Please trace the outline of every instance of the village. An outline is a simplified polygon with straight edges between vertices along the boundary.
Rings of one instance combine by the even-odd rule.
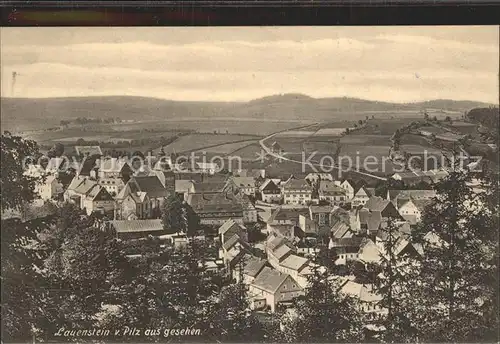
[[[325,269],[316,261],[320,252],[327,252],[327,260],[321,263],[335,267],[340,274],[332,277],[341,281],[339,292],[355,297],[367,319],[380,320],[387,311],[377,303],[380,299],[372,285],[353,275],[352,263],[377,264],[384,253],[384,244],[387,234],[384,229],[391,220],[397,225],[397,254],[423,255],[422,248],[409,242],[408,238],[413,227],[419,223],[424,210],[437,194],[431,187],[387,189],[377,196],[375,187],[366,185],[363,181],[337,180],[329,173],[309,173],[302,180],[291,175],[267,179],[265,170],[240,170],[233,173],[221,173],[215,164],[199,163],[192,169],[174,164],[170,158],[159,159],[152,169],[134,168],[127,159],[108,158],[98,159],[96,165],[84,164],[64,188],[60,181],[59,171],[63,171],[63,159],[56,157],[48,160],[44,167],[32,164],[26,173],[32,175],[45,175],[45,180],[35,188],[39,196],[38,204],[42,207],[52,204],[54,210],[58,204],[71,203],[90,214],[100,214],[98,226],[104,229],[112,228],[120,241],[139,241],[154,237],[166,245],[181,247],[191,240],[204,240],[214,244],[216,248],[203,264],[210,270],[225,274],[234,282],[242,281],[248,288],[247,297],[251,310],[273,313],[291,306],[294,299],[303,295],[308,283],[308,278],[315,269]],[[166,228],[160,217],[169,197],[176,197],[191,208],[199,219],[200,228],[194,233],[189,234],[174,228]],[[416,186],[435,183],[449,174],[445,169],[422,172],[395,173],[390,180]],[[100,156],[101,151],[99,146],[82,146],[76,148],[84,155]],[[133,252],[129,258],[140,256],[141,252]]]

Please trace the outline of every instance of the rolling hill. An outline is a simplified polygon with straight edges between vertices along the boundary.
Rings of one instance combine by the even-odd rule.
[[[301,94],[284,94],[264,97],[247,102],[201,102],[173,101],[154,98],[122,96],[67,98],[4,98],[0,99],[1,111],[1,122],[3,130],[11,131],[40,129],[59,125],[60,121],[79,117],[96,118],[119,118],[123,120],[151,120],[201,118],[199,117],[257,118],[305,120],[322,122],[340,119],[354,119],[363,118],[366,114],[390,112],[394,117],[411,116],[424,109],[440,109],[462,113],[476,107],[487,107],[492,104],[469,101],[435,100],[418,103],[403,104],[372,101],[354,98],[341,97],[337,98],[314,98]]]

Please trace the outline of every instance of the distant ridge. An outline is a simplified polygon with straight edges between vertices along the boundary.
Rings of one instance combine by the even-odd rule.
[[[253,117],[252,118],[286,119],[316,121],[325,121],[337,119],[353,119],[353,114],[367,112],[386,112],[402,111],[397,116],[409,116],[408,112],[417,112],[427,109],[439,109],[463,113],[473,108],[495,106],[494,104],[471,101],[458,101],[442,99],[421,102],[401,104],[375,101],[347,97],[315,98],[299,93],[289,93],[285,94],[272,95],[245,102],[178,101],[144,97],[126,96],[77,97],[65,98],[0,98],[2,130],[24,130],[45,128],[58,125],[61,120],[79,117],[98,118],[119,118],[123,120],[151,120],[184,119],[204,117],[225,117],[233,119]]]

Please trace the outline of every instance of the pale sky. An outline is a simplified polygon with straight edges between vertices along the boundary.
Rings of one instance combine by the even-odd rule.
[[[41,28],[0,28],[1,97],[49,97],[127,95],[183,100],[244,101],[264,96],[282,93],[303,93],[313,97],[335,97],[344,96],[383,101],[408,102],[442,98],[460,100],[471,100],[498,103],[499,59],[499,26],[425,27],[332,27],[137,27],[93,28],[89,27]],[[13,88],[13,71],[17,74]]]

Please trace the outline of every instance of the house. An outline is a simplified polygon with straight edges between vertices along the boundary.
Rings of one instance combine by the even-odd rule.
[[[436,190],[392,190],[392,189],[387,191],[387,195],[386,199],[391,201],[393,203],[399,199],[403,199],[407,200],[411,198],[417,200],[429,200],[433,199],[436,195]]]
[[[243,223],[243,207],[240,203],[236,202],[234,195],[227,193],[213,193],[211,194],[195,193],[193,194],[189,194],[187,198],[187,202],[200,218],[200,223],[207,225],[221,225],[228,220],[232,219],[236,222]]]
[[[110,226],[115,229],[117,238],[125,240],[145,238],[151,235],[158,237],[169,233],[163,227],[161,219],[147,219],[145,220],[117,220],[109,221]]]
[[[414,185],[423,182],[430,184],[433,184],[435,180],[439,179],[440,176],[429,173],[425,173],[421,171],[413,171],[409,172],[400,172],[396,173],[391,176],[392,179],[397,180],[403,181],[407,185]]]
[[[46,200],[55,199],[62,195],[64,191],[63,186],[58,180],[55,175],[49,175],[45,177],[45,180],[37,183],[34,190],[42,200]]]
[[[175,185],[169,184],[168,188],[164,187],[159,178],[155,175],[156,176],[134,176],[130,178],[126,185],[131,188],[130,189],[133,193],[141,192],[145,192],[147,195],[150,203],[149,207],[151,210],[153,218],[159,216],[166,199],[175,193]]]
[[[99,185],[97,185],[82,197],[82,209],[85,209],[88,215],[93,214],[91,213],[95,212],[103,214],[108,214],[111,216],[113,216],[115,208],[115,201],[113,198],[105,188]]]
[[[371,196],[365,204],[364,207],[365,208],[372,212],[380,212],[383,218],[389,218],[402,219],[397,209],[393,203],[381,197],[375,196]]]
[[[369,317],[370,320],[375,320],[382,319],[387,313],[387,309],[381,306],[382,296],[374,292],[372,287],[369,285],[365,285],[361,284],[348,280],[342,284],[339,291],[344,294],[352,297],[358,300],[358,304],[359,310]]]
[[[421,221],[422,214],[427,206],[433,202],[430,200],[420,199],[416,200],[412,198],[408,199],[398,199],[397,201],[399,214],[407,221],[412,225],[414,225]]]
[[[256,187],[255,177],[232,177],[233,182],[241,191],[242,192],[248,196],[250,196],[255,197]]]
[[[311,274],[310,263],[309,259],[295,254],[290,254],[284,259],[275,268],[279,271],[283,273],[289,274],[298,284],[302,288],[306,288],[308,283],[307,276]]]
[[[332,212],[337,208],[333,206],[326,206],[312,205],[308,207],[309,211],[309,215],[310,219],[320,226],[329,226],[331,225],[333,216]]]
[[[344,179],[340,184],[337,181],[338,186],[339,186],[343,189],[344,189],[346,194],[347,200],[351,200],[354,197],[355,185],[354,181],[348,179]]]
[[[289,274],[296,280],[299,285],[303,288],[307,285],[307,277],[311,272],[309,267],[310,263],[308,259],[295,254],[295,248],[289,240],[283,237],[270,235],[267,240],[266,245],[266,250],[268,261],[273,268],[284,273]]]
[[[100,146],[76,146],[74,147],[78,156],[90,156],[97,155],[102,156],[103,154],[102,150]]]
[[[381,258],[380,256],[381,252],[379,248],[372,239],[368,238],[364,238],[364,239],[360,245],[360,247],[358,253],[358,260],[364,263],[379,263]]]
[[[266,176],[266,170],[264,169],[237,169],[239,170],[235,171],[235,175],[241,177],[252,177],[257,179],[259,178],[264,179]]]
[[[86,213],[90,214],[95,211],[97,212],[112,213],[114,212],[115,202],[113,198],[106,189],[98,184],[97,182],[86,177],[79,176],[75,176],[68,187],[64,194],[64,199],[75,204],[82,209],[86,209]]]
[[[297,254],[307,257],[314,257],[319,253],[320,249],[317,245],[317,240],[314,239],[316,238],[303,238],[303,239],[299,241],[296,245],[296,250]]]
[[[268,260],[273,267],[275,268],[280,265],[278,264],[282,261],[290,254],[294,253],[294,246],[290,242],[290,241],[283,237],[273,236],[269,236],[266,245],[266,251],[268,258]]]
[[[353,198],[351,202],[352,207],[354,208],[359,206],[362,205],[364,206],[369,199],[370,197],[375,196],[375,189],[362,186],[355,193]]]
[[[188,192],[189,193],[198,193],[209,194],[229,192],[235,194],[240,190],[236,186],[233,181],[225,178],[213,178],[209,179],[205,179],[201,182],[196,183],[192,183],[192,185]]]
[[[358,215],[360,226],[360,230],[361,232],[369,235],[378,231],[381,227],[384,221],[382,215],[380,211],[370,211],[367,209],[362,209],[358,211]]]
[[[284,150],[278,142],[274,141],[271,145],[271,152],[273,153],[280,154],[284,153]]]
[[[304,294],[303,290],[291,276],[272,269],[268,267],[264,267],[249,286],[249,290],[248,293],[250,300],[265,300],[265,304],[270,307],[271,312],[275,312],[277,305],[281,302],[286,302],[291,301],[295,298]],[[251,308],[255,308],[254,304]]]
[[[335,240],[339,240],[347,238],[351,238],[356,235],[355,231],[351,229],[351,227],[346,221],[340,220],[336,220],[332,225],[330,230],[331,234],[331,240],[329,241]],[[328,247],[331,248],[333,247]]]
[[[237,235],[242,239],[242,240],[247,241],[247,231],[245,227],[240,223],[237,222],[232,219],[230,219],[225,222],[219,227],[218,232],[221,243],[224,243],[236,234]]]
[[[290,179],[283,185],[282,189],[284,200],[284,204],[304,205],[308,205],[312,200],[312,193],[313,189],[305,180],[295,179]]]
[[[120,178],[102,178],[98,180],[99,185],[100,185],[106,189],[112,196],[115,196],[124,188],[125,184],[124,180]]]
[[[243,257],[247,254],[252,254],[251,249],[247,242],[238,235],[234,234],[223,243],[219,251],[219,256],[223,261],[225,266],[230,270],[237,268],[237,265]]]
[[[181,196],[183,200],[186,200],[190,190],[194,189],[194,181],[188,180],[175,180],[175,193]]]
[[[148,219],[152,217],[152,209],[150,200],[148,196],[147,192],[141,191],[136,188],[133,188],[132,184],[127,184],[115,198],[116,203],[115,210],[115,220],[125,220],[144,219]]]
[[[232,270],[232,276],[234,280],[239,283],[242,277],[243,284],[248,285],[252,283],[260,272],[267,266],[267,261],[263,259],[253,256],[249,254],[245,254],[240,260],[239,264]]]
[[[295,225],[287,224],[276,224],[272,225],[268,223],[267,226],[267,231],[268,235],[282,236],[291,240],[295,239]]]
[[[275,181],[268,179],[261,185],[260,189],[262,201],[266,202],[267,203],[278,203],[281,201],[282,197],[281,190],[279,186],[277,185]]]
[[[281,206],[272,211],[271,215],[267,221],[269,225],[273,226],[277,225],[281,225],[298,226],[300,222],[300,215],[309,215],[309,208],[286,208]]]
[[[348,198],[346,189],[339,186],[333,181],[327,180],[320,180],[319,185],[318,192],[320,201],[325,201],[331,204],[341,204],[347,201]]]
[[[176,192],[176,188],[175,187],[177,179],[176,178],[176,174],[172,171],[167,170],[163,171],[153,171],[147,175],[152,176],[156,176],[160,181],[164,188],[170,190],[170,192]]]
[[[333,181],[333,177],[332,174],[328,173],[309,173],[305,178],[311,185],[316,184],[320,181]]]
[[[219,172],[219,167],[216,163],[200,162],[196,162],[195,164],[196,170],[204,174],[213,175],[217,172]]]
[[[256,208],[249,198],[249,196],[245,194],[241,193],[237,193],[239,194],[234,195],[235,202],[237,202],[241,204],[243,209],[243,222],[247,224],[251,223],[255,223],[258,222],[258,212]]]
[[[110,179],[112,178],[121,179],[127,182],[133,174],[133,169],[125,159],[110,158],[112,159],[97,160],[98,172],[98,179]]]
[[[363,237],[356,237],[346,237],[338,239],[332,238],[328,248],[335,250],[337,257],[335,264],[338,265],[345,265],[348,260],[358,260],[360,248],[363,241]]]

